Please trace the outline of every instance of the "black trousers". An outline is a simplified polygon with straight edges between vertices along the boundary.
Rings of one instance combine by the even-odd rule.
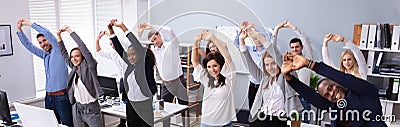
[[[257,91],[260,85],[259,84],[255,84],[252,82],[251,81],[249,86],[248,93],[249,107],[249,109],[250,111],[254,102]]]
[[[178,98],[178,103],[183,105],[187,105],[188,103],[187,99],[188,99],[186,92],[186,81],[182,74],[177,80],[173,80],[175,81],[175,83],[165,82],[162,84],[161,85],[161,98],[166,102],[170,102],[172,103],[175,96],[180,96],[184,98],[185,99],[182,99]],[[169,90],[166,85],[168,84],[171,87],[170,90]],[[176,94],[174,95],[175,94],[171,94],[175,92]],[[180,84],[183,86],[178,86]],[[174,92],[169,91],[171,90],[174,91]],[[180,81],[177,81],[178,80]],[[178,84],[175,84],[176,83]]]
[[[127,120],[128,118],[127,123],[128,127],[152,127],[144,121],[137,113],[133,108],[133,107],[129,101],[126,104],[126,108]]]
[[[251,125],[249,126],[254,127],[287,127],[287,121],[285,120],[281,120],[276,116],[267,115],[264,120],[257,119],[249,124]],[[264,117],[263,115],[262,117]]]

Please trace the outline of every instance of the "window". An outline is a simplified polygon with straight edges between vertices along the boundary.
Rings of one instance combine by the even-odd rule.
[[[64,25],[69,25],[72,29],[78,33],[78,34],[95,57],[96,57],[95,48],[95,39],[99,30],[107,30],[106,24],[112,16],[122,20],[122,0],[29,0],[30,20],[39,24],[47,28],[55,35],[58,29]],[[37,91],[41,91],[45,90],[45,85],[46,81],[43,60],[35,56],[33,57],[35,82]],[[103,59],[98,59],[98,63],[102,63],[98,65],[98,71],[105,76],[112,76],[116,74],[117,69],[101,69],[104,68],[116,68],[112,62],[113,61],[103,61]],[[77,46],[76,44],[68,34],[62,34],[66,47],[68,51]],[[39,47],[39,45],[36,40],[36,35],[39,33],[32,29],[31,39],[34,44]],[[108,38],[104,36],[101,43],[107,43]]]

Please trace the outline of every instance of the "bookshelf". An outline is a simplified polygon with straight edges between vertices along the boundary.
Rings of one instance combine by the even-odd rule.
[[[194,83],[192,74],[194,69],[191,63],[191,54],[192,44],[188,43],[180,43],[179,46],[180,46],[181,62],[182,70],[183,70],[186,81],[186,86],[188,98],[188,105],[189,109],[195,108],[195,121],[191,123],[190,122],[190,126],[197,124],[200,122],[199,115],[200,117],[200,102],[199,104],[200,98],[200,90],[201,84],[195,82]],[[191,115],[189,114],[188,114],[186,115]]]
[[[400,59],[397,59],[400,54],[400,50],[398,46],[394,48],[391,47],[393,45],[392,41],[396,36],[392,36],[394,26],[400,26],[397,24],[388,24],[389,32],[387,31],[385,32],[386,36],[382,33],[384,25],[382,24],[354,24],[353,43],[359,47],[367,61],[368,71],[368,75],[367,80],[377,85],[378,88],[383,89],[390,92],[389,95],[393,92],[394,83],[394,79],[400,79],[400,72],[397,71],[397,66],[400,67]],[[400,115],[400,98],[399,93],[397,96],[395,95],[389,97],[395,100],[381,99],[382,110],[384,115],[388,117],[393,116]],[[362,27],[367,25],[376,25],[377,27],[375,35],[364,35],[366,34],[370,34],[371,32],[362,31]],[[393,119],[386,122],[387,126],[400,126],[400,118],[393,117]],[[391,73],[386,73],[383,69],[390,70]],[[388,42],[391,46],[388,47],[382,46],[387,45]],[[378,54],[383,54],[380,60]],[[362,36],[367,37],[368,40],[363,39]],[[363,41],[368,44],[362,45]],[[371,43],[371,40],[373,44],[369,45],[368,43]],[[381,62],[377,65],[377,61]],[[385,66],[389,64],[391,66]],[[380,26],[380,31],[378,32]],[[376,27],[372,27],[372,29]]]

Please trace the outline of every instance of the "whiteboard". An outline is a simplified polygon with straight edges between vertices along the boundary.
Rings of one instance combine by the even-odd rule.
[[[242,60],[242,57],[244,57],[239,50],[238,47],[235,46],[234,41],[235,38],[239,29],[239,27],[233,26],[217,26],[217,34],[216,34],[218,38],[227,43],[227,46],[230,53],[233,61],[236,66],[236,70],[240,72],[246,72],[248,73],[247,65],[246,65],[245,61]],[[249,43],[250,39],[245,39],[246,45],[251,45],[255,43]]]

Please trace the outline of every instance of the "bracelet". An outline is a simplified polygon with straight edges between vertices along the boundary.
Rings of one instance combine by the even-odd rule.
[[[312,60],[309,60],[307,68],[310,68],[313,62]]]
[[[192,50],[200,48],[198,47],[192,47]]]

